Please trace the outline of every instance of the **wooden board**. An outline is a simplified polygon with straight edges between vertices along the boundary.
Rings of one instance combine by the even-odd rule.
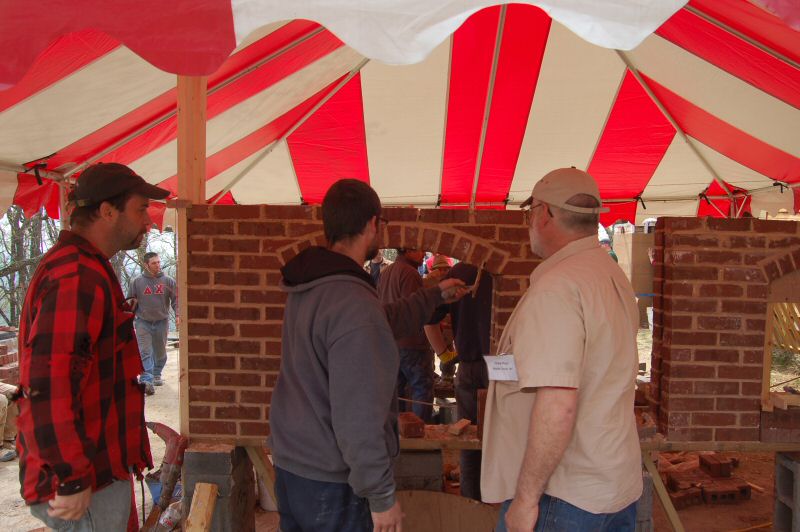
[[[422,491],[414,490],[410,491],[398,491],[396,495],[405,516],[403,520],[403,529],[418,532],[437,532],[490,531],[494,529],[499,517],[499,505],[489,505],[463,497],[442,492]]]
[[[770,395],[772,405],[776,408],[785,410],[790,407],[800,407],[800,395],[793,394],[782,392],[771,392]]]
[[[275,471],[271,461],[263,447],[259,446],[248,446],[246,449],[249,457],[259,475],[273,500],[277,502],[274,486],[275,486]]]
[[[184,529],[187,532],[207,532],[211,530],[211,524],[218,491],[218,487],[216,484],[204,483],[196,483],[190,509]]]

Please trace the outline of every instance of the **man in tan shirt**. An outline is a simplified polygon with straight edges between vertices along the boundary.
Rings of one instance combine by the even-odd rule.
[[[482,493],[484,502],[503,503],[498,530],[629,530],[635,530],[635,507],[642,490],[640,450],[633,411],[635,377],[638,365],[636,342],[638,315],[633,289],[622,271],[597,243],[597,223],[602,208],[597,185],[590,175],[573,167],[552,171],[539,181],[524,206],[530,205],[529,232],[532,251],[545,259],[531,275],[531,285],[518,304],[501,337],[497,352],[513,363],[516,373],[490,383],[483,440]]]

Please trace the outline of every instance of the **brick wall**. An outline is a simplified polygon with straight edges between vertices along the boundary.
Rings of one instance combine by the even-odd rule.
[[[269,403],[280,365],[280,337],[285,296],[278,288],[280,267],[303,249],[314,244],[324,244],[320,208],[308,206],[223,206],[195,205],[189,210],[188,243],[189,252],[188,331],[189,434],[194,440],[210,438],[244,444],[262,440],[268,432]],[[519,298],[528,286],[529,276],[538,261],[529,250],[527,229],[521,211],[483,211],[389,208],[384,211],[390,222],[383,235],[383,248],[409,247],[445,254],[476,265],[485,264],[485,269],[494,275],[493,338],[497,340]]]
[[[659,431],[674,441],[756,441],[762,439],[761,389],[768,289],[771,282],[800,268],[800,223],[750,219],[660,218],[656,228],[656,244],[654,321],[651,400],[658,411]]]

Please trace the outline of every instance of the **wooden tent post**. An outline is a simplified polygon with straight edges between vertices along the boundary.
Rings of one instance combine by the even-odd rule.
[[[177,83],[178,158],[177,165],[178,190],[176,239],[178,237],[177,275],[180,322],[178,326],[179,337],[180,421],[180,432],[185,435],[189,434],[188,415],[189,405],[188,382],[188,278],[188,240],[187,236],[188,220],[188,210],[192,203],[205,203],[206,117],[207,77],[178,76]]]

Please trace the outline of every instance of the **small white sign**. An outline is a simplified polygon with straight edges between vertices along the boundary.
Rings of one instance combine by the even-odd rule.
[[[489,379],[496,381],[519,381],[514,358],[512,354],[502,353],[496,356],[484,356],[487,366]]]

